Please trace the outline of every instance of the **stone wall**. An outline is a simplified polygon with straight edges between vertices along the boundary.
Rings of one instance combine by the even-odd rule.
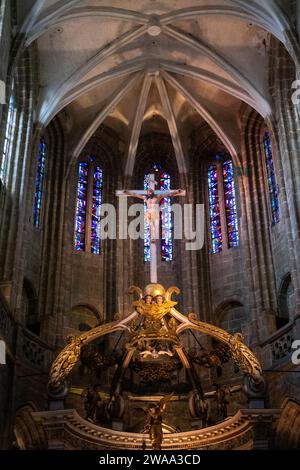
[[[10,3],[8,0],[2,0],[0,4],[0,54],[1,58],[0,67],[0,80],[7,84],[6,96],[9,91],[8,74],[9,59],[11,46],[12,42],[12,31],[11,27],[12,21],[12,13]],[[0,122],[2,117],[3,107],[4,106],[0,105]],[[7,103],[7,95],[5,100]]]

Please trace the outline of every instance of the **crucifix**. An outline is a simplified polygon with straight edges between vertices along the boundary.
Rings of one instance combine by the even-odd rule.
[[[150,283],[157,283],[157,253],[159,237],[159,230],[160,212],[159,203],[165,198],[187,195],[185,191],[180,189],[178,190],[169,190],[165,191],[161,190],[155,190],[155,175],[150,173],[148,181],[148,190],[119,190],[115,192],[118,197],[124,196],[142,199],[146,205],[145,221],[150,227]]]

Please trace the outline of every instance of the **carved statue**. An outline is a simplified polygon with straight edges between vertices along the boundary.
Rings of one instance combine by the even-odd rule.
[[[173,393],[161,399],[158,405],[152,405],[148,408],[145,425],[143,432],[149,432],[149,434],[153,450],[161,450],[161,446],[163,438],[162,423],[162,414],[165,410],[168,402],[172,399]]]
[[[215,401],[216,399],[217,407],[217,413],[221,420],[223,420],[227,418],[227,405],[230,403],[227,399],[227,394],[228,392],[226,387],[225,386],[221,386],[218,384],[214,384],[216,388]]]
[[[159,238],[159,230],[160,208],[159,206],[162,199],[171,197],[180,196],[185,196],[185,191],[180,189],[177,191],[166,191],[162,194],[156,195],[153,189],[148,189],[146,195],[138,194],[133,191],[129,191],[123,190],[123,194],[127,196],[135,197],[144,201],[146,205],[145,220],[148,225],[150,225],[150,233],[151,241],[154,242]]]
[[[99,405],[101,401],[101,399],[96,389],[96,386],[93,387],[89,386],[85,389],[84,389],[81,395],[84,400],[84,406],[86,415],[84,419],[94,422],[95,418],[96,410]]]

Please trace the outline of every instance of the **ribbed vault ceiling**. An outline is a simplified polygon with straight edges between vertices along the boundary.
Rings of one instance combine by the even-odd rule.
[[[123,167],[129,176],[133,171],[136,151],[140,134],[151,131],[170,132],[173,143],[178,166],[184,173],[187,169],[184,157],[187,135],[204,120],[233,155],[240,152],[238,113],[242,102],[247,103],[264,117],[271,113],[267,79],[267,49],[271,34],[288,46],[288,22],[286,14],[275,1],[207,0],[66,0],[38,0],[24,2],[18,14],[24,19],[25,47],[36,41],[39,56],[40,72],[40,96],[37,119],[43,125],[47,125],[57,113],[62,112],[68,117],[72,155],[75,160],[97,128],[104,122],[116,130],[127,145],[127,157]]]

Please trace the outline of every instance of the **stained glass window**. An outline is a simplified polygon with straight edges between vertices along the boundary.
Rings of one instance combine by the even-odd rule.
[[[268,185],[269,191],[271,208],[272,216],[272,223],[275,224],[279,222],[279,210],[278,189],[274,165],[270,134],[271,133],[267,132],[264,139],[264,144],[267,174]]]
[[[228,160],[223,163],[222,167],[223,179],[224,190],[225,204],[225,209],[227,229],[228,244],[228,248],[237,247],[239,242],[238,221],[236,204],[236,200],[234,178],[234,172],[232,160]]]
[[[94,155],[89,155],[86,161],[80,162],[78,168],[77,201],[76,208],[75,231],[75,238],[74,243],[76,251],[87,252],[94,254],[101,254],[101,227],[100,223],[101,217],[102,195],[103,187],[103,175],[102,168],[98,166]]]
[[[150,247],[151,245],[151,241],[150,224],[147,223],[145,218],[144,223],[144,261],[146,262],[150,261],[151,257],[151,251]],[[144,176],[144,190],[148,190],[150,186],[150,176],[149,174]],[[144,212],[146,215],[147,207],[146,203],[144,203],[144,204]]]
[[[91,238],[91,252],[94,254],[100,254],[101,250],[100,223],[100,216],[102,200],[102,191],[103,179],[102,170],[100,166],[94,167],[93,185],[92,208]]]
[[[87,205],[88,176],[89,170],[88,163],[82,161],[79,165],[78,174],[77,197],[76,213],[75,230],[75,249],[78,251],[85,251],[86,235],[86,227]]]
[[[9,161],[11,156],[12,150],[14,131],[16,123],[16,119],[17,115],[14,100],[14,96],[13,91],[14,85],[12,85],[12,91],[9,102],[8,108],[8,112],[6,125],[4,143],[0,171],[0,178],[4,184],[5,183]]]
[[[164,198],[161,202],[161,257],[163,261],[172,261],[173,257],[173,251],[172,228],[172,221],[171,202],[171,198]],[[165,191],[171,190],[171,184],[170,175],[164,171],[160,176],[159,189]]]
[[[221,225],[220,204],[219,200],[218,177],[218,169],[216,164],[211,165],[208,171],[208,181],[209,199],[210,221],[211,250],[211,253],[215,254],[222,251],[222,234]]]
[[[163,198],[160,203],[161,221],[161,257],[162,261],[173,261],[173,230],[172,221],[171,198]],[[159,191],[160,190],[166,191],[171,189],[171,179],[169,174],[162,169],[160,165],[154,165],[153,168]],[[150,261],[151,255],[151,251],[150,247],[151,243],[150,225],[146,223],[144,225],[144,261]],[[144,176],[144,191],[150,188],[150,173]],[[147,209],[146,203],[144,206],[145,213]]]
[[[41,220],[41,211],[43,191],[44,179],[45,170],[46,148],[46,144],[44,138],[41,138],[39,146],[38,159],[36,172],[35,189],[34,201],[33,214],[33,222],[35,227],[39,227]]]

